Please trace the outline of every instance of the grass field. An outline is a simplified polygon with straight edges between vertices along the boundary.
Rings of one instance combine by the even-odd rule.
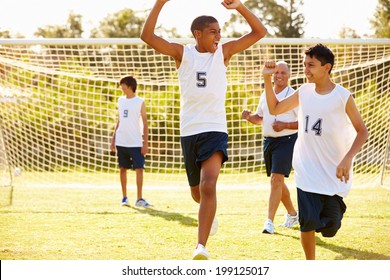
[[[145,197],[154,204],[154,208],[142,209],[131,207],[121,207],[120,202],[120,188],[83,188],[25,187],[20,186],[13,188],[13,205],[0,207],[0,260],[186,260],[190,258],[196,242],[197,230],[197,206],[190,197],[188,188],[153,188],[146,186],[144,190]],[[276,227],[275,235],[267,235],[260,233],[267,211],[269,191],[265,188],[230,189],[221,187],[218,191],[218,207],[217,214],[219,225],[218,233],[209,239],[207,247],[212,259],[217,260],[304,260],[304,255],[300,245],[298,228],[290,229]],[[348,208],[341,228],[335,238],[326,239],[317,234],[317,258],[323,260],[390,260],[390,190],[378,187],[353,189],[345,201]],[[280,206],[274,223],[282,223],[284,211]],[[129,197],[132,202],[135,195],[133,188],[129,186]],[[290,189],[294,201],[296,201],[295,189]],[[9,193],[3,189],[1,195]]]

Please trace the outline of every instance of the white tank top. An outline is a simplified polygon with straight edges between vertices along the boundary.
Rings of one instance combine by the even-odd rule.
[[[298,108],[294,108],[294,109],[285,113],[277,115],[270,115],[267,104],[266,99],[265,93],[263,93],[260,99],[256,114],[263,118],[263,124],[262,128],[264,137],[279,137],[293,134],[298,131],[295,129],[285,129],[278,132],[273,129],[272,125],[275,121],[288,122],[293,122],[297,121]],[[276,96],[279,101],[293,94],[295,91],[292,87],[288,86],[286,88],[276,95]]]
[[[304,191],[323,194],[332,196],[336,194],[343,197],[346,197],[351,187],[352,175],[352,167],[350,171],[350,178],[348,183],[342,182],[336,177],[336,168],[350,148],[356,135],[354,128],[346,113],[346,103],[351,93],[346,89],[337,84],[330,94],[322,95],[315,92],[315,83],[303,84],[298,90],[299,94],[298,124],[298,138],[294,147],[293,163],[296,186]]]
[[[143,143],[142,139],[143,129],[143,124],[141,114],[141,108],[144,101],[141,97],[136,96],[132,98],[126,98],[126,96],[121,96],[118,100],[119,121],[119,125],[116,131],[115,142],[115,146],[130,147],[142,147]]]
[[[196,49],[194,45],[186,45],[184,48],[182,61],[178,70],[178,75],[181,93],[180,104],[181,109],[180,114],[180,130],[181,136],[187,136],[205,132],[215,131],[227,133],[227,126],[225,106],[227,83],[226,73],[227,68],[224,64],[224,59],[221,45],[219,45],[215,53],[199,53]]]

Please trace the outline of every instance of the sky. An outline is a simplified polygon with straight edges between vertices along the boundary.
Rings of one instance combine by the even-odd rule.
[[[156,0],[34,0],[0,0],[0,31],[9,30],[14,34],[18,32],[28,38],[33,37],[33,33],[40,27],[47,25],[64,25],[71,11],[82,15],[84,32],[83,37],[88,38],[90,29],[98,26],[100,21],[104,19],[108,14],[112,14],[125,8],[139,11],[151,9]],[[339,38],[339,32],[344,26],[354,29],[359,36],[374,34],[370,29],[370,21],[373,17],[378,0],[305,0],[301,12],[304,14],[306,21],[304,38],[334,39]],[[157,22],[167,28],[176,27],[179,33],[184,36],[189,34],[190,24],[195,17],[203,14],[212,15],[217,18],[221,27],[227,22],[234,11],[226,9],[220,4],[221,0],[170,0],[164,7]]]

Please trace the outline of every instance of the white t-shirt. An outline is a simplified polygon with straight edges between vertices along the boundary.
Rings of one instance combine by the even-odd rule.
[[[273,129],[272,125],[275,121],[288,122],[293,122],[297,121],[298,112],[298,108],[294,108],[294,109],[285,113],[277,115],[271,115],[269,112],[266,100],[266,96],[264,92],[260,99],[259,104],[257,108],[256,114],[263,118],[263,135],[266,137],[279,137],[293,134],[298,131],[295,129],[285,129],[281,131],[277,132]],[[276,96],[279,101],[293,94],[295,90],[288,85],[286,88],[276,95]]]
[[[142,147],[143,143],[142,137],[143,131],[143,124],[141,114],[141,109],[144,101],[141,97],[136,96],[132,98],[126,98],[126,96],[121,96],[118,100],[119,125],[116,131],[115,142],[115,146],[130,147]]]
[[[226,74],[227,68],[224,63],[224,59],[221,45],[219,45],[215,53],[199,53],[196,49],[194,45],[188,45],[184,47],[182,62],[178,70],[178,76],[180,84],[181,95],[180,102],[181,109],[180,114],[180,128],[181,136],[186,136],[193,135],[204,132],[214,131],[227,133],[227,126],[225,105],[227,85],[227,81]]]
[[[322,95],[315,92],[315,83],[303,84],[299,89],[298,132],[298,137],[294,147],[293,163],[296,186],[304,191],[328,195],[336,195],[346,197],[351,187],[352,175],[352,167],[350,171],[350,179],[348,183],[342,182],[336,177],[336,168],[350,148],[356,136],[356,132],[346,112],[346,104],[351,93],[346,89],[337,84],[330,94]]]

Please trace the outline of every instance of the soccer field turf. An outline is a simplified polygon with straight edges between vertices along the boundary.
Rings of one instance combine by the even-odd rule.
[[[13,193],[13,205],[0,207],[0,259],[5,260],[189,260],[196,243],[197,231],[197,215],[198,205],[192,201],[188,188],[149,188],[145,186],[144,195],[154,206],[148,209],[120,206],[121,197],[120,188],[81,188],[15,187]],[[304,260],[304,255],[300,244],[298,227],[291,229],[276,227],[274,235],[261,234],[261,230],[267,212],[269,190],[263,188],[237,189],[219,189],[217,216],[219,220],[219,228],[217,234],[209,238],[207,247],[212,259],[217,260]],[[347,211],[342,222],[342,227],[334,238],[327,239],[317,234],[317,258],[321,260],[390,260],[390,254],[390,191],[383,187],[352,189],[350,194],[346,199]],[[284,211],[281,203],[275,219],[275,225],[282,223]],[[135,197],[134,189],[129,185],[129,199],[132,204]],[[296,191],[292,187],[291,194],[295,205]]]

